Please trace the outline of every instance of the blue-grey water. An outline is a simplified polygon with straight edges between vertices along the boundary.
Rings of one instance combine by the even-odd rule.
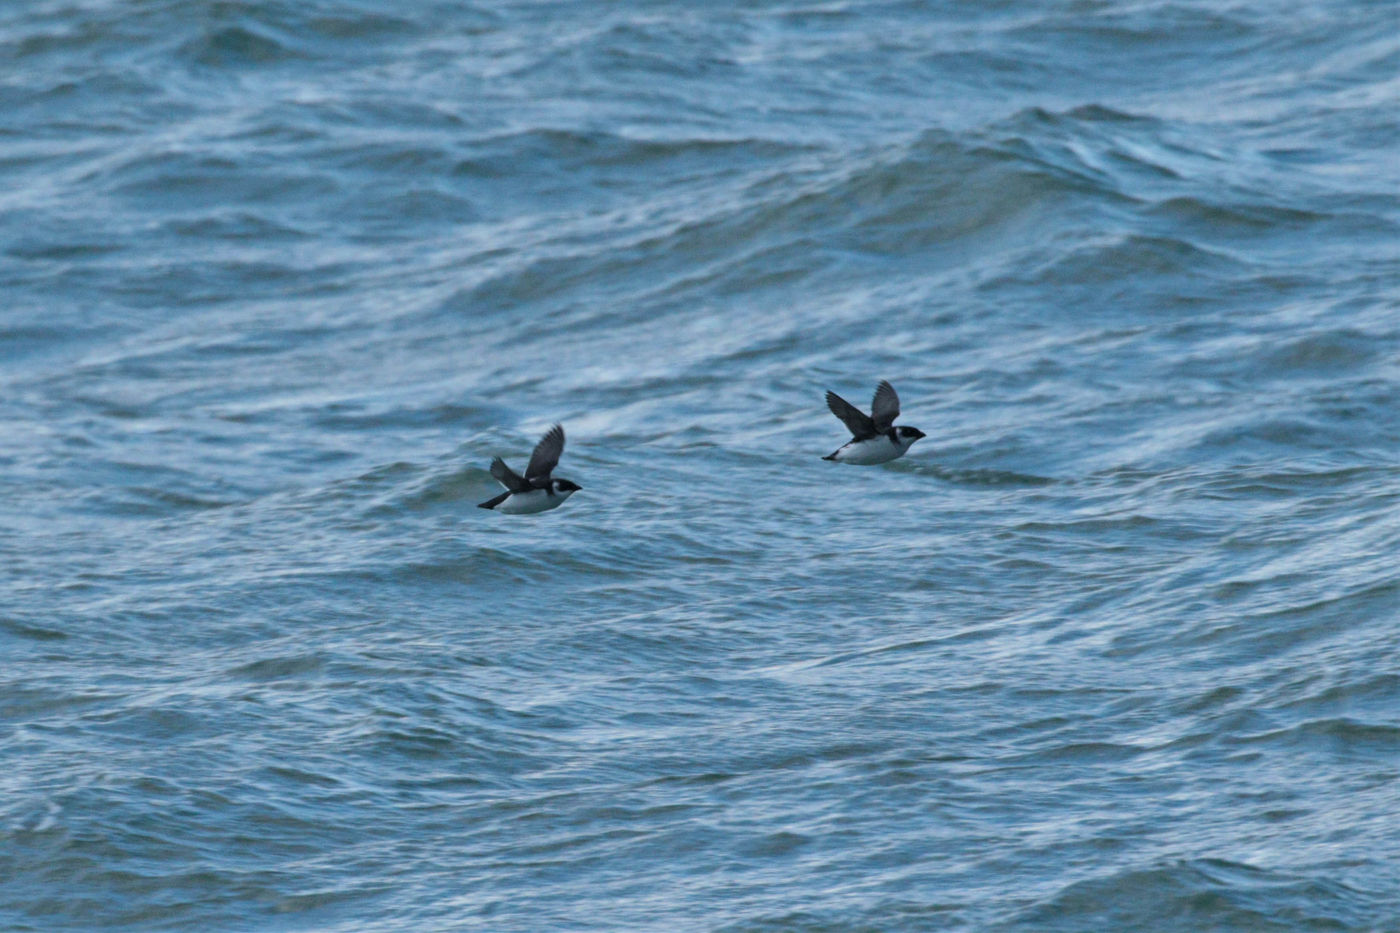
[[[0,11],[0,930],[73,931],[1373,931],[1400,930],[1400,13],[1393,0],[636,3],[325,0],[14,0]],[[902,461],[860,469],[820,460],[848,437],[821,401],[827,388],[863,404],[881,377],[900,389],[906,422],[929,433]],[[495,454],[519,467],[553,421],[570,432],[560,473],[585,487],[560,510],[528,518],[483,511]]]

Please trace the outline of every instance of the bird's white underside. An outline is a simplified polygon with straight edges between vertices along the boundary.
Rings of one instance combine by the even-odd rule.
[[[834,461],[856,465],[873,465],[887,462],[896,459],[906,453],[913,442],[897,444],[886,435],[882,435],[860,441],[852,441],[838,450],[834,456]]]
[[[555,492],[551,497],[543,488],[513,493],[495,509],[506,514],[531,514],[547,511],[557,507],[572,494],[573,490]]]

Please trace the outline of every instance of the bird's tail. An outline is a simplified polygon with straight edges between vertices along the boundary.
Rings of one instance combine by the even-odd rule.
[[[478,505],[479,508],[488,509],[494,509],[509,497],[510,492],[508,491],[479,504]]]
[[[836,451],[829,455],[820,458],[826,461],[835,461],[837,458],[837,454],[840,451]]]

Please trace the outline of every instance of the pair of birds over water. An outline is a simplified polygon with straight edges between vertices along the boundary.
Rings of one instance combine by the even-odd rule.
[[[900,412],[899,397],[888,381],[881,381],[876,389],[869,416],[833,392],[827,391],[826,402],[833,414],[843,422],[852,434],[852,440],[822,459],[856,465],[875,465],[902,457],[915,442],[927,435],[914,427],[893,425]],[[548,430],[535,447],[523,475],[517,474],[498,456],[490,464],[490,473],[506,488],[506,492],[479,504],[480,508],[497,510],[510,514],[532,514],[554,509],[583,487],[567,479],[551,477],[564,449],[565,437],[562,425],[555,424]]]

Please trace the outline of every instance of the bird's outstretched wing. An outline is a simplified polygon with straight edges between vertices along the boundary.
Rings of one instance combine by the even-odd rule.
[[[855,440],[861,440],[873,437],[879,433],[874,422],[871,417],[867,415],[833,392],[827,390],[826,399],[829,408],[849,429]]]
[[[881,381],[878,385],[872,401],[872,420],[876,431],[882,433],[890,428],[900,412],[900,404],[897,394],[888,381]]]
[[[500,457],[496,457],[490,465],[490,473],[511,492],[524,492],[531,489],[530,484],[522,477],[509,468]]]
[[[565,440],[564,430],[561,425],[555,424],[548,430],[535,447],[525,472],[526,481],[537,486],[543,486],[547,484],[550,474],[557,464],[563,451]]]

